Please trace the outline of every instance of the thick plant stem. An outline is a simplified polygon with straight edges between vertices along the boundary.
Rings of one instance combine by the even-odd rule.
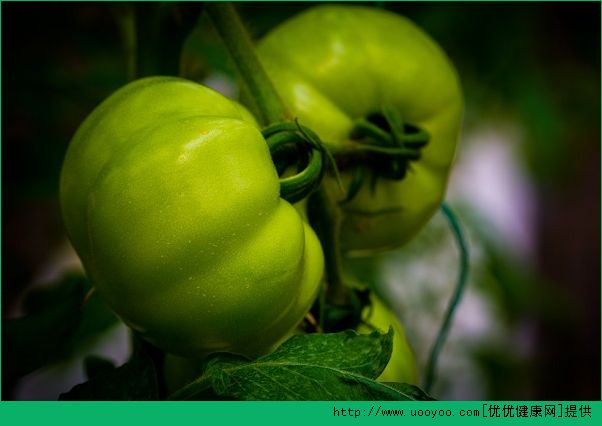
[[[264,126],[289,118],[286,109],[272,83],[260,62],[255,52],[253,43],[246,29],[242,23],[232,3],[218,2],[209,2],[205,8],[216,30],[226,47],[255,104],[260,122]]]
[[[329,197],[324,188],[321,188],[312,195],[308,201],[308,211],[309,221],[319,238],[324,252],[324,256],[326,272],[326,276],[328,284],[326,294],[328,301],[335,305],[342,306],[350,304],[350,293],[348,288],[345,283],[341,257],[340,240],[341,219],[333,199]]]
[[[466,285],[469,268],[469,253],[465,238],[457,218],[452,209],[446,203],[442,203],[441,210],[450,226],[460,253],[460,265],[457,285],[450,301],[438,334],[431,351],[426,369],[425,382],[424,388],[426,392],[430,393],[435,380],[436,368],[438,358],[447,337],[455,311],[459,304]]]

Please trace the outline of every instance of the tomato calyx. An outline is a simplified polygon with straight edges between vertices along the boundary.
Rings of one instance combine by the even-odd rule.
[[[428,144],[430,136],[427,131],[413,124],[405,123],[395,109],[389,105],[383,105],[380,111],[368,115],[355,121],[349,138],[354,144],[354,150],[349,157],[343,160],[351,169],[351,182],[348,188],[346,197],[341,204],[351,201],[360,190],[368,174],[368,170],[372,171],[372,180],[371,185],[375,187],[377,179],[400,180],[404,179],[411,167],[411,162],[419,160],[421,156],[421,150]]]
[[[373,155],[372,161],[379,164],[379,168],[374,168],[379,176],[392,180],[400,180],[404,178],[410,166],[410,162],[420,159],[421,149],[429,142],[429,134],[423,129],[411,124],[403,122],[399,114],[390,106],[384,105],[378,113],[369,114],[366,118],[357,119],[351,133],[351,139],[355,142],[364,146],[364,149],[372,151]]]

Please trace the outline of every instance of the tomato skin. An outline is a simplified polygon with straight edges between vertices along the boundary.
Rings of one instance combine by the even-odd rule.
[[[394,312],[391,311],[380,298],[372,294],[370,298],[371,305],[365,308],[362,314],[363,323],[358,328],[358,333],[369,333],[375,329],[383,333],[388,332],[389,327],[393,327],[394,332],[393,343],[393,351],[388,365],[378,378],[378,381],[385,382],[394,382],[414,384],[418,384],[418,376],[416,362],[414,354],[407,340],[404,329]]]
[[[181,356],[200,357],[215,351],[227,351],[249,356],[266,352],[301,321],[315,299],[323,273],[323,254],[316,235],[289,203],[280,198],[278,177],[266,144],[253,117],[239,104],[206,87],[179,78],[151,77],[130,83],[105,100],[82,124],[70,144],[61,173],[60,196],[64,222],[71,240],[96,288],[125,322],[148,340],[167,351]]]
[[[350,137],[355,120],[377,113],[384,104],[392,105],[403,121],[424,129],[430,134],[430,139],[419,160],[411,162],[407,175],[401,180],[380,179],[374,189],[366,183],[354,199],[341,207],[343,214],[342,249],[350,255],[368,255],[402,245],[411,239],[433,216],[443,199],[459,135],[463,110],[463,98],[457,73],[442,49],[424,32],[406,18],[387,11],[360,6],[340,5],[323,5],[308,9],[273,29],[257,46],[260,58],[282,99],[301,123],[314,130],[332,153],[336,155],[349,150],[353,143]],[[331,176],[324,184],[334,197],[341,200],[345,198]],[[343,181],[347,187],[351,179],[349,170],[342,170]]]

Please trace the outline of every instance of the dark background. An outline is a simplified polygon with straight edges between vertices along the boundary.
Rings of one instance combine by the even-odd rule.
[[[520,149],[521,160],[537,193],[536,255],[531,265],[539,285],[529,300],[499,302],[509,318],[531,316],[536,323],[535,346],[526,373],[530,391],[525,396],[535,399],[600,400],[600,4],[596,2],[544,3],[380,3],[382,7],[402,13],[420,25],[437,40],[455,63],[464,85],[467,107],[466,132],[484,120],[500,118],[517,124],[524,135]],[[79,124],[102,99],[128,81],[128,69],[117,18],[123,5],[100,3],[2,3],[2,310],[4,318],[16,309],[19,295],[39,274],[65,236],[58,203],[58,181],[61,164],[70,138]],[[196,35],[188,39],[181,63],[184,76],[201,81],[215,71],[230,77],[233,71],[222,49],[202,21]],[[257,37],[287,17],[309,6],[305,3],[243,3],[239,8]],[[510,399],[525,395],[502,379],[504,369],[489,358],[485,378],[489,384],[483,398]],[[503,268],[492,271],[508,289],[517,284],[513,272]],[[550,299],[552,308],[542,314],[533,307],[536,299]],[[164,49],[165,40],[156,42],[157,51]],[[171,73],[167,67],[159,72]]]

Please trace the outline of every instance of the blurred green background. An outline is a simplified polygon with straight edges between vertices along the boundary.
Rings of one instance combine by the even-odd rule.
[[[445,49],[459,71],[466,95],[466,112],[463,136],[448,198],[457,209],[469,236],[472,257],[470,288],[463,301],[442,358],[434,396],[443,399],[600,399],[600,6],[599,2],[499,3],[369,2],[407,16],[426,30]],[[64,271],[77,269],[77,262],[66,240],[57,200],[60,166],[70,139],[79,124],[101,100],[126,82],[135,68],[139,74],[177,74],[211,85],[231,96],[236,96],[236,80],[230,63],[204,16],[189,37],[184,37],[194,25],[198,4],[19,3],[2,2],[2,318],[17,318],[28,310],[23,301],[25,289],[60,279]],[[350,267],[385,293],[403,320],[419,361],[423,366],[456,277],[457,255],[444,220],[438,215],[417,240],[397,252],[369,260],[350,260]],[[30,374],[22,380],[7,379],[11,347],[5,344],[3,333],[3,398],[44,399],[73,385],[62,373],[68,362],[57,357],[53,367]],[[237,4],[255,38],[312,3],[248,2]],[[147,35],[138,47],[141,56],[134,63],[124,44],[129,30],[122,18],[135,12],[143,24],[137,29]],[[53,380],[59,384],[43,392],[40,383]],[[185,42],[180,58],[173,46]]]

